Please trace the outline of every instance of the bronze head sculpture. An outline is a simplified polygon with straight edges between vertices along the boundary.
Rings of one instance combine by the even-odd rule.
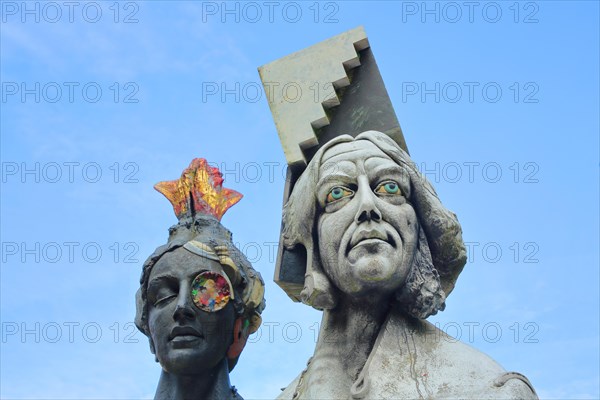
[[[224,212],[242,198],[239,193],[222,187],[222,176],[218,170],[207,165],[205,159],[194,159],[179,180],[159,183],[155,187],[171,201],[179,222],[170,228],[168,243],[156,249],[144,264],[139,289],[136,296],[136,326],[149,338],[151,350],[163,369],[156,393],[155,399],[197,398],[210,399],[241,398],[229,381],[229,371],[233,369],[246,343],[248,336],[257,330],[261,322],[260,314],[264,308],[264,285],[261,277],[232,242],[231,233],[219,222]]]

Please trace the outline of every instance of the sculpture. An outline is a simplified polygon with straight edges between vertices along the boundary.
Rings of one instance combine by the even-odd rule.
[[[466,255],[461,228],[455,215],[443,207],[433,188],[415,167],[409,156],[405,140],[363,28],[359,27],[260,67],[259,72],[266,90],[274,83],[293,81],[303,94],[316,87],[330,88],[292,101],[276,92],[268,100],[288,165],[279,251],[274,280],[291,298],[324,311],[315,351],[306,368],[278,397],[284,399],[355,399],[444,398],[507,399],[537,398],[533,387],[523,375],[506,371],[486,355],[450,337],[424,319],[445,308],[445,302],[466,262]]]
[[[257,330],[261,322],[260,314],[264,308],[264,284],[259,273],[254,270],[246,258],[232,243],[231,233],[221,225],[220,220],[225,211],[241,199],[241,194],[229,189],[222,188],[222,176],[218,169],[208,166],[205,159],[194,159],[179,180],[158,183],[155,187],[171,201],[179,221],[169,229],[169,240],[166,244],[157,248],[144,264],[139,289],[136,295],[136,325],[149,339],[151,351],[163,368],[154,399],[241,399],[235,388],[230,385],[229,374],[237,362],[249,335]]]
[[[490,358],[474,349],[452,339],[424,319],[444,308],[444,303],[466,261],[460,226],[455,215],[443,207],[432,187],[414,166],[410,158],[391,138],[381,132],[367,131],[354,138],[347,135],[337,137],[320,148],[296,183],[283,212],[283,240],[287,248],[301,247],[305,249],[307,262],[302,301],[324,312],[319,338],[313,356],[304,372],[281,394],[280,398],[322,399],[343,398],[485,398],[508,399],[537,398],[529,381],[520,374],[507,372]]]

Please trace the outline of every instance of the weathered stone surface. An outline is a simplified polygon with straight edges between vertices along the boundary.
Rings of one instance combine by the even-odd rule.
[[[314,353],[306,368],[281,394],[282,399],[388,399],[411,398],[533,399],[538,398],[527,378],[517,373],[508,372],[484,354],[451,338],[424,319],[445,309],[445,302],[467,260],[461,227],[455,214],[443,206],[435,191],[409,157],[404,139],[364,33],[361,29],[351,31],[272,63],[260,70],[263,83],[274,77],[282,84],[300,77],[304,88],[316,81],[333,82],[337,93],[319,99],[321,109],[306,101],[297,105],[275,95],[269,102],[289,165],[284,201],[282,227],[275,279],[291,298],[323,311],[323,319]],[[360,65],[348,71],[348,80],[341,78],[339,65],[354,53],[349,48],[358,41],[368,44],[357,52]]]
[[[360,63],[357,51],[363,50],[369,46],[364,29],[359,27],[306,49],[274,61],[259,68],[259,72],[283,147],[288,164],[293,165],[305,165],[307,161],[302,151],[318,144],[314,130],[329,124],[329,119],[323,107],[331,107],[339,104],[339,100],[334,88],[340,89],[349,85],[350,81],[347,74],[347,70],[357,67]]]
[[[303,288],[299,296],[300,300],[324,312],[315,352],[305,371],[285,389],[279,398],[308,399],[368,398],[381,399],[416,398],[536,399],[535,392],[525,377],[516,373],[509,373],[486,355],[448,336],[424,319],[445,308],[445,301],[466,261],[466,255],[461,228],[455,215],[443,206],[432,187],[416,168],[407,153],[384,133],[371,131],[353,138],[347,135],[337,137],[320,148],[298,180],[284,208],[283,219],[283,243],[289,249],[302,247],[306,262]]]
[[[408,152],[400,126],[364,31],[360,27],[258,68],[269,99],[269,103],[289,166],[284,191],[284,205],[287,200],[296,181],[316,151],[330,140],[342,134],[355,136],[367,130],[376,130],[387,134],[403,149]],[[306,255],[302,249],[287,249],[280,236],[274,281],[295,301],[300,301],[300,293],[304,286]],[[296,85],[302,82],[305,95],[307,90],[324,97],[304,96],[293,102],[283,97],[282,87],[289,83]],[[272,90],[275,84],[279,85],[279,90]],[[342,70],[348,75],[340,75]],[[330,89],[335,87],[335,93]]]
[[[382,331],[364,368],[350,389],[333,383],[343,382],[346,378],[337,365],[316,352],[310,363],[308,371],[296,378],[280,395],[280,399],[302,398],[403,399],[538,399],[527,377],[520,374],[506,371],[488,356],[450,337],[426,321],[418,320],[407,320],[404,316],[391,314]],[[342,397],[349,392],[350,397]],[[303,384],[298,384],[302,378]]]

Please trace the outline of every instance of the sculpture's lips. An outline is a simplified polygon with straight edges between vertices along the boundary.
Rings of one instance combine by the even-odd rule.
[[[348,250],[349,250],[360,244],[365,244],[378,241],[383,241],[389,243],[390,245],[395,246],[395,243],[391,235],[382,229],[378,227],[367,229],[362,229],[355,231],[351,238]]]
[[[203,336],[202,334],[193,328],[189,327],[185,327],[177,326],[171,332],[169,336],[169,341],[177,338],[184,339],[202,338]]]

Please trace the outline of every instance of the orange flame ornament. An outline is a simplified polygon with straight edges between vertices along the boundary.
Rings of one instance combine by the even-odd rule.
[[[178,180],[159,182],[153,187],[165,196],[171,203],[178,219],[188,215],[192,217],[197,213],[215,216],[219,222],[226,211],[243,197],[241,193],[222,187],[223,180],[222,174],[218,168],[209,166],[204,158],[194,158]]]

